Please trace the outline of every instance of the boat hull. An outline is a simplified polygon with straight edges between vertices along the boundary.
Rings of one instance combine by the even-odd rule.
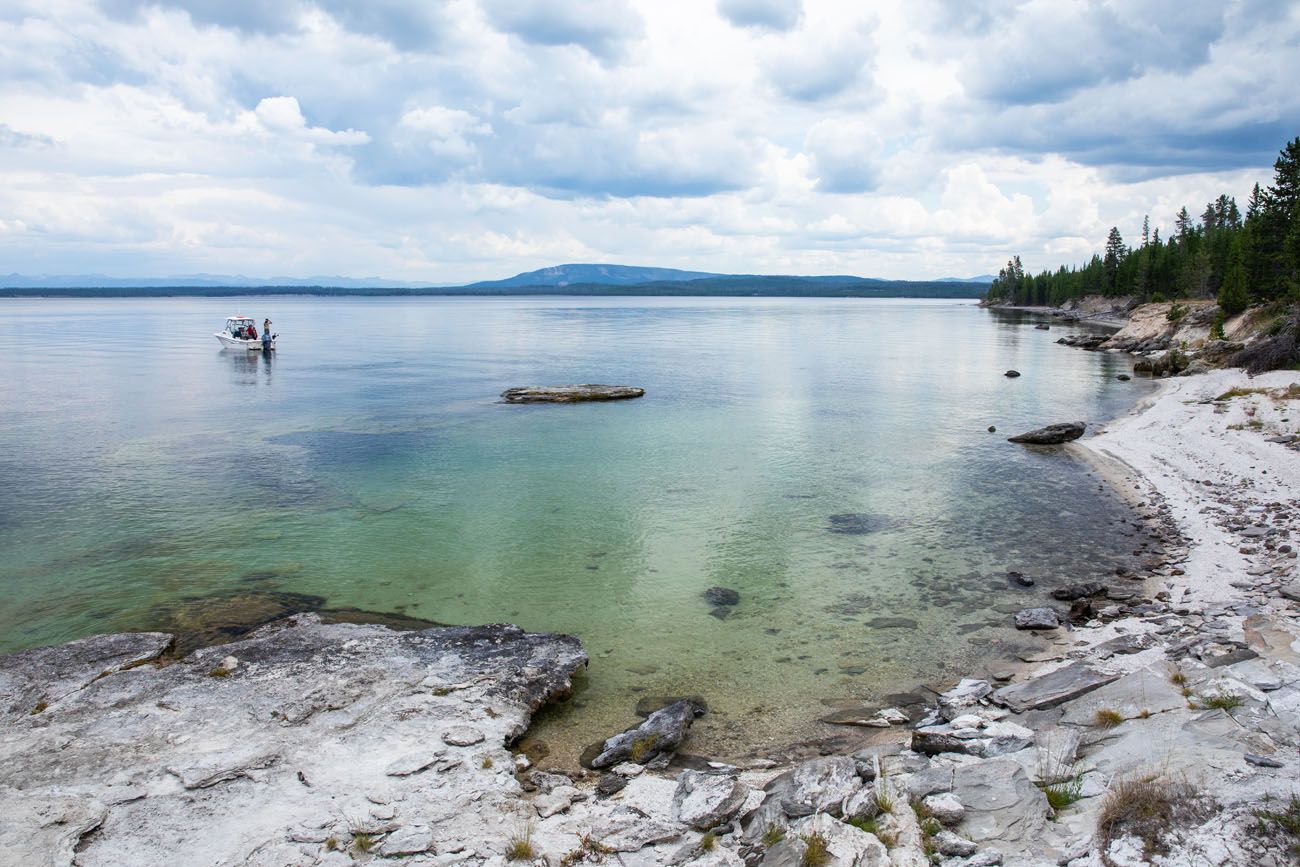
[[[213,335],[219,340],[224,349],[248,351],[263,351],[263,346],[260,339],[256,340],[237,338],[225,333],[218,332]],[[271,341],[269,348],[275,350],[275,342]]]

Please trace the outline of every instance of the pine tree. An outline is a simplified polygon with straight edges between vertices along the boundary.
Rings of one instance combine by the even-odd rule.
[[[1108,294],[1114,294],[1117,287],[1117,277],[1120,266],[1126,256],[1126,249],[1121,235],[1117,227],[1112,227],[1108,235],[1103,263],[1106,289]]]
[[[1192,221],[1186,206],[1183,206],[1176,216],[1175,226],[1177,239],[1180,246],[1185,246],[1187,239],[1192,227]]]
[[[1239,243],[1233,243],[1230,250],[1226,272],[1218,293],[1218,304],[1226,315],[1233,316],[1245,310],[1249,303],[1249,296],[1247,292],[1245,269],[1243,265],[1241,249]]]

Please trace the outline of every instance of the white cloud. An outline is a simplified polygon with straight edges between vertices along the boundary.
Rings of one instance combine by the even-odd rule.
[[[387,0],[362,7],[337,0],[290,0],[277,6],[180,0],[15,0],[0,16],[0,250],[8,269],[28,272],[350,274],[448,282],[498,276],[567,259],[646,262],[696,269],[911,277],[988,273],[1018,252],[1033,269],[1081,259],[1100,246],[1110,225],[1135,238],[1144,213],[1163,226],[1184,203],[1195,213],[1221,191],[1244,198],[1253,180],[1269,181],[1275,151],[1300,130],[1300,8],[1275,0],[1120,7],[1114,0],[1002,0],[976,8],[953,0],[888,0],[865,8],[828,0],[580,0]]]

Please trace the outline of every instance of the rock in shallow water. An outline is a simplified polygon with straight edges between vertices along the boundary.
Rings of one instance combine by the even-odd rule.
[[[522,403],[543,402],[562,403],[617,400],[636,398],[644,395],[644,389],[637,387],[588,384],[580,385],[519,387],[507,389],[501,396],[504,401],[510,403]]]
[[[684,739],[696,717],[703,715],[704,709],[687,699],[683,699],[653,713],[640,724],[610,738],[588,750],[583,763],[596,770],[612,767],[626,761],[645,764],[659,755],[674,752]]]
[[[1071,422],[1051,425],[1030,431],[1017,436],[1008,438],[1009,442],[1034,445],[1052,445],[1061,444],[1080,438],[1086,429],[1086,424],[1082,422]]]
[[[1060,619],[1057,611],[1049,607],[1037,607],[1022,610],[1015,615],[1015,628],[1022,630],[1031,630],[1054,629],[1060,625]]]

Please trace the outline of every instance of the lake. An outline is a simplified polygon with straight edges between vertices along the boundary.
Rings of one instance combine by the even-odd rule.
[[[581,636],[592,662],[571,706],[542,720],[533,736],[568,764],[581,746],[636,721],[631,708],[643,696],[698,694],[710,702],[691,749],[726,756],[804,738],[828,710],[969,671],[996,670],[1035,641],[1008,628],[1010,612],[1042,600],[1050,587],[1135,564],[1139,533],[1126,506],[1068,453],[1010,445],[1004,436],[1058,420],[1103,421],[1130,408],[1150,384],[1116,381],[1127,359],[1055,345],[1068,326],[1036,331],[1032,318],[990,313],[969,302],[859,299],[439,298],[328,299],[274,297],[242,299],[0,300],[0,650],[9,651],[109,631],[182,626],[282,605],[353,607],[453,623],[508,622]],[[589,382],[642,385],[642,400],[586,405],[502,405],[497,396],[508,386]],[[272,358],[221,351],[213,334],[235,310],[275,321],[279,350]],[[701,595],[714,585],[737,590],[740,604],[716,611]],[[1036,577],[1032,591],[1010,586],[1008,568]]]

